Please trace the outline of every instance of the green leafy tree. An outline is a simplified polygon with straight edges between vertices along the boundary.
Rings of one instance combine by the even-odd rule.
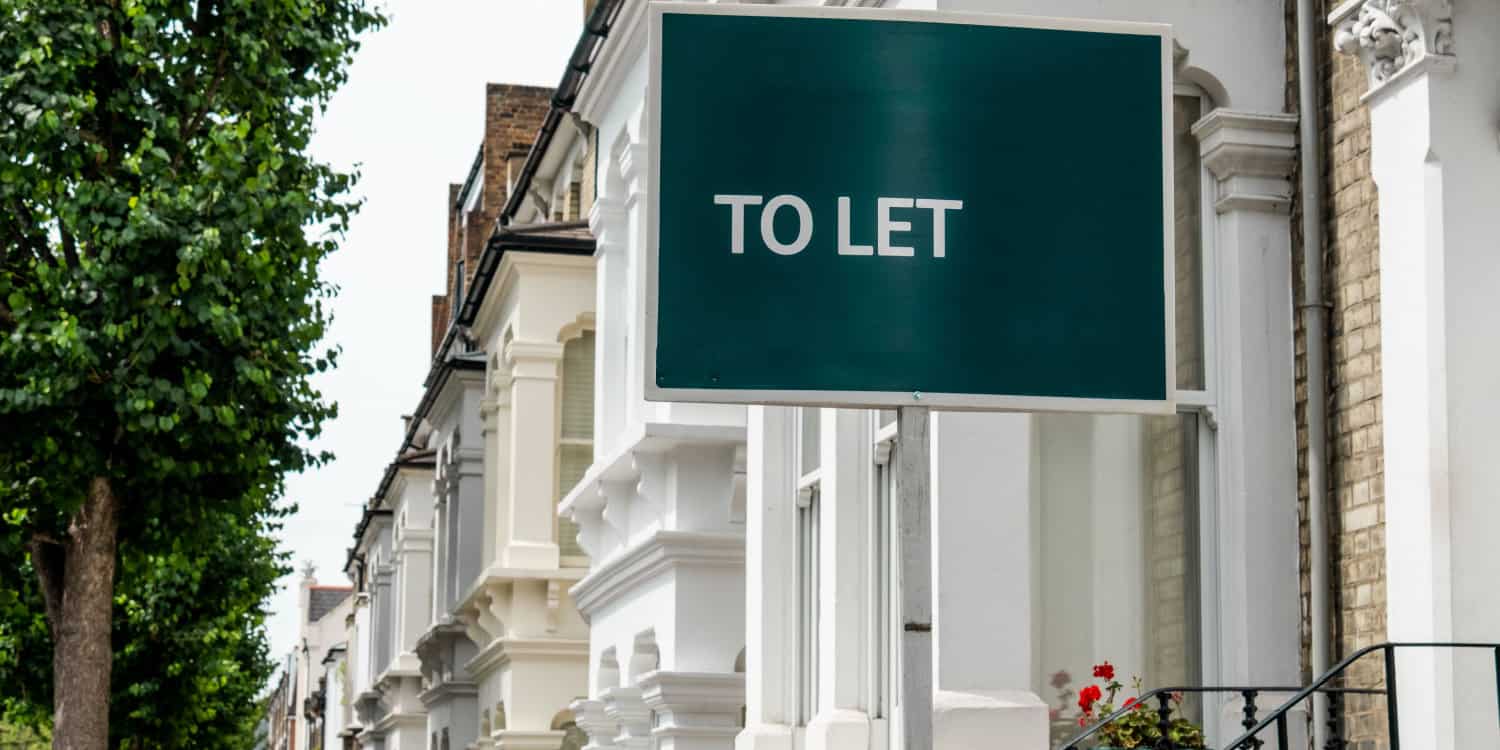
[[[341,82],[360,34],[385,20],[361,0],[0,0],[0,421],[0,508],[10,565],[34,570],[51,652],[53,746],[91,750],[107,747],[117,551],[178,536],[219,533],[205,518],[219,512],[247,523],[282,491],[283,476],[321,460],[304,447],[334,410],[309,383],[309,375],[332,364],[333,354],[317,349],[328,319],[322,303],[331,292],[316,273],[357,206],[347,195],[352,178],[310,158],[307,151],[314,115]]]
[[[253,725],[263,712],[258,696],[275,665],[268,657],[262,605],[278,578],[288,572],[284,553],[276,552],[270,531],[282,512],[269,506],[251,523],[234,512],[205,512],[199,520],[200,533],[134,540],[120,549],[113,618],[114,666],[110,705],[111,748],[161,748],[250,747]],[[0,684],[9,688],[0,699],[0,715],[9,715],[18,726],[45,726],[51,703],[50,652],[46,622],[39,622],[40,597],[34,572],[25,564],[15,571],[0,565],[0,591],[10,592],[21,607],[0,607]]]

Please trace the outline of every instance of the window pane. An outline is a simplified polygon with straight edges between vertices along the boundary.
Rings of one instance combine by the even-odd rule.
[[[1116,678],[1127,687],[1115,703],[1136,695],[1131,678],[1139,675],[1146,689],[1199,682],[1200,639],[1198,589],[1199,558],[1197,421],[1193,414],[1164,417],[1049,415],[1037,417],[1041,593],[1038,692],[1052,707],[1052,738],[1057,745],[1079,732],[1077,697],[1082,687],[1105,684],[1092,676],[1092,666],[1108,660],[1116,667]]]
[[[1175,230],[1174,234],[1176,305],[1175,317],[1177,360],[1177,387],[1186,390],[1201,390],[1205,389],[1202,265],[1201,166],[1196,138],[1189,132],[1191,127],[1202,115],[1201,99],[1197,96],[1175,96],[1174,101]]]
[[[572,339],[565,344],[562,364],[563,390],[561,417],[561,436],[566,439],[592,439],[593,425],[595,336],[593,331],[586,331],[578,338]]]
[[[592,445],[561,445],[559,456],[559,500],[574,488],[581,479],[592,461]],[[572,520],[565,518],[558,518],[558,542],[561,556],[581,556],[585,554],[577,541],[578,527]]]

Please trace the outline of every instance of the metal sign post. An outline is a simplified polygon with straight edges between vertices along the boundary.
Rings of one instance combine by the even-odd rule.
[[[897,409],[896,486],[900,504],[899,531],[900,564],[899,569],[902,670],[900,681],[904,743],[904,750],[930,750],[933,745],[932,718],[933,688],[932,634],[933,606],[931,527],[931,478],[928,407],[902,406]]]

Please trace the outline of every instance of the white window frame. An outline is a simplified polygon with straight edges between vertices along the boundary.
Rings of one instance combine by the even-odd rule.
[[[869,553],[868,626],[868,664],[867,703],[872,724],[871,731],[872,750],[881,750],[898,745],[900,740],[893,735],[898,731],[900,654],[897,624],[899,618],[898,575],[899,535],[897,531],[896,490],[893,473],[897,423],[881,424],[887,410],[870,410],[869,414],[872,439],[872,470],[868,549]]]
[[[794,704],[797,727],[805,727],[818,712],[819,672],[818,656],[819,650],[820,557],[821,551],[820,497],[823,460],[820,445],[814,447],[817,463],[811,468],[804,465],[805,419],[819,419],[818,437],[822,435],[822,410],[814,407],[800,407],[794,413],[796,496],[793,505],[793,543],[796,601]]]

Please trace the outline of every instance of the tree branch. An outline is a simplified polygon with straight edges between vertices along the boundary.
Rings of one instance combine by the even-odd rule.
[[[62,609],[63,584],[66,561],[65,550],[56,539],[37,531],[32,536],[30,543],[33,566],[36,570],[45,605],[45,611],[50,629],[55,641],[61,623]]]
[[[185,121],[180,133],[180,139],[183,144],[178,153],[178,157],[174,161],[174,167],[181,154],[186,152],[186,146],[189,136],[198,129],[207,113],[211,109],[214,98],[226,74],[227,48],[221,48],[216,58],[214,74],[199,108],[189,121]]]
[[[79,266],[79,257],[76,250],[73,234],[62,227],[59,220],[62,249],[69,268],[76,270]]]

